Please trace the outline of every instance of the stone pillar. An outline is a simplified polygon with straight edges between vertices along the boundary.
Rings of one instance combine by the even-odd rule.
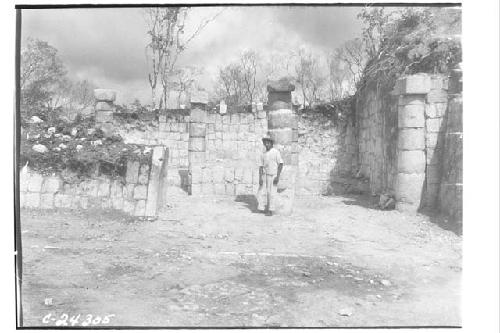
[[[162,195],[162,178],[164,177],[165,167],[167,163],[166,156],[167,149],[162,146],[157,146],[153,148],[152,159],[149,178],[147,193],[147,197],[145,211],[145,216],[150,217],[157,217],[158,209],[161,205]]]
[[[275,147],[281,152],[284,162],[284,166],[278,186],[278,193],[276,203],[276,213],[286,215],[292,212],[295,193],[296,177],[298,170],[298,123],[297,118],[293,110],[291,100],[291,92],[296,88],[287,80],[281,80],[272,82],[267,86],[268,94],[268,113],[267,117],[269,134],[274,140]]]
[[[191,96],[191,107],[189,129],[188,158],[189,168],[188,172],[189,178],[188,190],[190,195],[200,195],[202,192],[202,169],[206,163],[206,147],[207,117],[206,106],[208,103],[208,95],[204,92],[198,92]]]
[[[426,171],[425,138],[425,116],[426,96],[430,89],[431,81],[429,76],[424,74],[416,74],[416,75],[405,77],[398,80],[396,84],[396,91],[400,95],[398,103],[398,129],[397,162],[397,172],[395,188],[396,206],[397,210],[406,212],[415,213],[420,208],[421,198],[425,184]]]
[[[106,89],[95,89],[94,92],[95,102],[96,100],[95,109],[95,120],[96,124],[99,124],[112,122],[115,109],[114,101],[116,100],[116,92],[112,90]]]

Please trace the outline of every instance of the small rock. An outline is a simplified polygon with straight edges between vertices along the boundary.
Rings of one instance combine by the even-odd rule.
[[[68,146],[62,143],[59,145],[59,148],[64,149],[68,148],[66,147]]]
[[[83,147],[82,145],[77,145],[76,148],[77,151],[81,150]]]
[[[353,313],[353,309],[351,308],[343,308],[338,311],[338,313],[339,315],[344,316],[351,316]]]
[[[53,299],[51,298],[45,298],[44,303],[46,305],[52,305],[53,303]]]
[[[40,153],[44,153],[48,151],[48,148],[46,146],[39,144],[37,144],[33,146],[32,149]]]
[[[54,127],[50,127],[49,129],[48,127],[47,133],[50,134],[54,134],[56,132],[56,128]]]
[[[388,280],[381,280],[380,283],[385,286],[390,286],[393,284]]]
[[[54,134],[54,137],[60,137],[63,135],[61,133],[58,133]]]
[[[92,145],[96,146],[101,145],[102,145],[102,140],[95,140],[97,141],[92,141]]]
[[[33,123],[42,123],[43,121],[43,120],[36,116],[32,116],[30,120],[32,124]]]
[[[70,141],[72,139],[71,136],[67,135],[63,135],[62,138],[62,139],[66,141]]]
[[[93,128],[91,128],[87,130],[87,134],[90,135],[94,134],[95,133],[95,129]]]
[[[72,128],[71,133],[72,136],[76,136],[78,132],[78,129],[76,128]]]

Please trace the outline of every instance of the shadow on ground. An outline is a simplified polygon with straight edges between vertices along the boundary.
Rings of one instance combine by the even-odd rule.
[[[344,193],[343,197],[347,200],[343,200],[342,202],[347,205],[355,205],[370,209],[381,210],[378,206],[378,197],[373,197],[369,195],[355,195],[353,194],[349,195],[345,195]]]
[[[257,199],[255,195],[237,195],[235,199],[235,202],[240,202],[245,203],[247,208],[253,213],[259,213],[258,209],[258,203]]]

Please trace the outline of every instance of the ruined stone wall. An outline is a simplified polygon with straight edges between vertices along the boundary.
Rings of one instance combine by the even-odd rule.
[[[159,147],[153,150],[149,162],[141,164],[137,161],[129,161],[127,165],[126,176],[117,180],[104,175],[86,179],[73,178],[66,180],[60,175],[45,175],[26,169],[22,170],[20,174],[20,207],[25,208],[52,209],[56,208],[77,209],[99,208],[106,209],[116,209],[135,216],[156,216],[161,190],[158,184],[162,176],[164,165],[162,161],[165,155],[165,150]]]

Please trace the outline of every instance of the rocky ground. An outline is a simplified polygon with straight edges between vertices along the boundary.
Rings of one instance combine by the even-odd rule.
[[[25,326],[83,325],[88,326],[170,326],[234,327],[249,326],[315,327],[388,326],[460,326],[461,237],[434,224],[422,216],[411,217],[394,211],[379,211],[363,197],[319,197],[297,200],[294,215],[268,217],[256,212],[253,197],[223,198],[204,198],[182,197],[172,201],[156,221],[135,220],[114,212],[22,211],[23,269],[22,301]]]

